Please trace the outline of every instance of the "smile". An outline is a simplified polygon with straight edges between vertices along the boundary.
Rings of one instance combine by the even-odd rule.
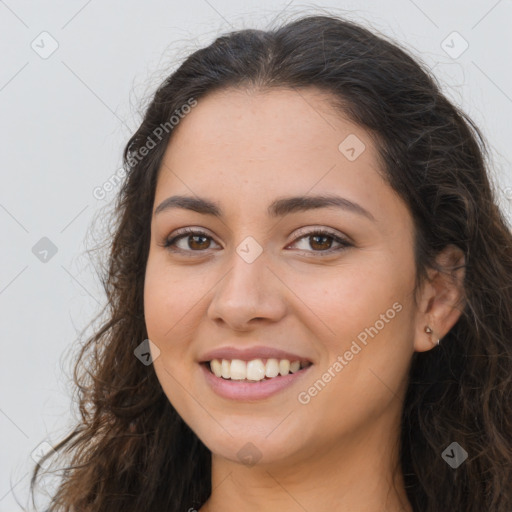
[[[249,361],[238,360],[214,359],[214,360],[200,364],[202,371],[207,383],[214,393],[224,398],[242,401],[251,401],[260,400],[276,394],[301,380],[313,365],[308,361],[304,362],[272,359],[257,359]]]
[[[296,373],[301,369],[312,365],[307,361],[291,361],[287,359],[277,359],[273,358],[265,359],[258,358],[249,361],[245,361],[240,359],[214,359],[209,363],[210,369],[217,377],[230,380],[253,382],[275,378],[279,376],[285,376],[291,373]]]

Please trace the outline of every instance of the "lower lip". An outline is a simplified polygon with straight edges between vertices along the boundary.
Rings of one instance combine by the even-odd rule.
[[[207,382],[215,393],[224,398],[235,400],[260,400],[272,396],[289,387],[294,383],[299,382],[312,366],[311,365],[295,373],[284,376],[280,376],[266,380],[251,382],[245,382],[233,380],[228,380],[215,376],[205,364],[200,364]]]

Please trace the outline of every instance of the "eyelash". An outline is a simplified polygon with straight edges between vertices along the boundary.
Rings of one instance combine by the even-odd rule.
[[[165,240],[162,246],[172,252],[186,254],[192,256],[190,253],[199,253],[207,251],[197,250],[198,251],[190,250],[185,250],[171,247],[180,239],[189,236],[202,236],[213,240],[212,237],[203,231],[190,228],[185,228],[176,234],[176,235]],[[335,252],[339,252],[353,246],[350,242],[326,230],[312,230],[314,231],[303,232],[294,242],[299,240],[317,235],[326,236],[341,244],[341,247],[334,249],[330,249],[323,251],[305,251],[315,253],[321,256],[327,255]]]

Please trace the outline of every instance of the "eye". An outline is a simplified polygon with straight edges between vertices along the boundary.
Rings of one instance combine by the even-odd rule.
[[[341,251],[354,245],[347,240],[340,237],[335,234],[325,230],[320,230],[316,230],[307,232],[302,234],[294,243],[304,240],[309,246],[313,248],[313,251],[306,251],[309,252],[321,253],[318,255],[323,255]],[[332,248],[333,241],[341,246],[332,250]]]
[[[184,253],[203,252],[210,248],[213,238],[203,231],[190,228],[184,228],[171,237],[165,240],[162,246],[172,252],[179,252]],[[337,252],[353,246],[349,241],[329,231],[318,229],[307,232],[302,232],[300,237],[295,240],[294,245],[303,240],[307,242],[313,250],[306,250],[306,252],[311,252],[320,253],[319,255],[329,254],[333,252]],[[338,248],[332,248],[333,242],[339,244]],[[177,244],[179,242],[184,242],[180,248]]]
[[[177,233],[176,235],[165,240],[163,247],[164,247],[173,252],[201,252],[209,248],[206,241],[214,239],[205,232],[199,230],[195,230],[191,228],[184,228]],[[183,247],[175,247],[177,242],[183,239],[184,241]]]

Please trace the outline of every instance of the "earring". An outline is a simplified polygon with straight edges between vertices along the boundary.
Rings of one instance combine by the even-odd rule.
[[[432,334],[433,332],[429,325],[425,326],[424,331],[428,334]],[[438,347],[440,343],[440,339],[438,338],[436,343]]]

